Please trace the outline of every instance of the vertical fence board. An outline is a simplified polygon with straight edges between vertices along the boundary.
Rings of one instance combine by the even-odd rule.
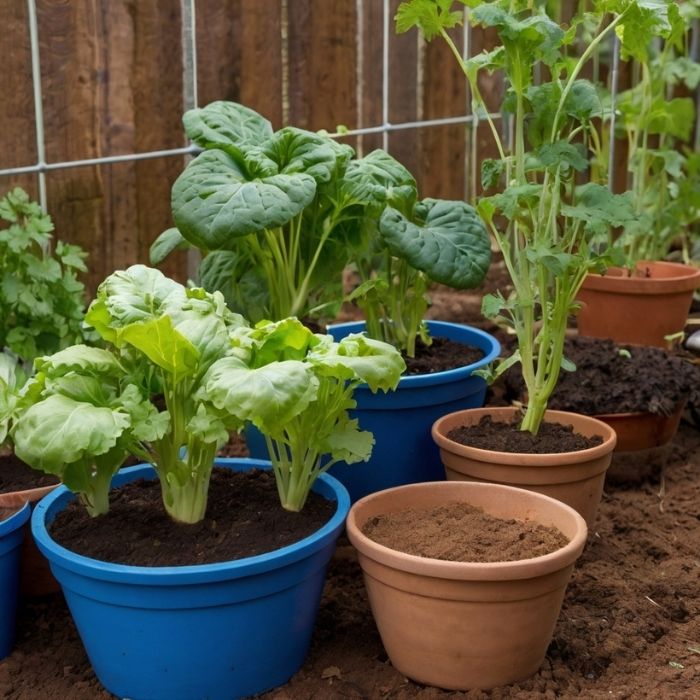
[[[361,105],[358,111],[358,127],[364,128],[379,126],[382,122],[382,104],[383,82],[382,59],[383,25],[383,2],[375,0],[361,0],[362,6],[362,25],[357,28],[362,34],[362,70],[359,76]],[[382,133],[362,135],[358,140],[358,147],[364,155],[382,146]]]
[[[357,117],[356,82],[356,67],[357,54],[356,45],[357,19],[355,2],[329,2],[325,0],[291,0],[288,5],[289,67],[289,98],[290,124],[314,130],[323,128],[334,130],[337,125],[354,126]]]
[[[30,43],[27,7],[26,3],[15,0],[0,0],[0,26],[4,27],[0,35],[0,54],[3,58],[3,77],[0,106],[0,168],[32,165],[37,161],[32,81]],[[38,194],[36,175],[19,176],[0,178],[0,196],[13,187],[21,186],[35,198]]]
[[[69,3],[59,3],[42,0],[37,3],[47,162],[53,162],[100,156],[101,125],[99,117],[104,77],[98,26],[98,8],[93,0],[79,0]],[[99,167],[83,167],[47,173],[48,210],[55,222],[58,236],[81,245],[90,252],[88,283],[92,286],[102,278],[109,265],[106,249],[108,241],[103,211],[104,183]]]
[[[424,175],[422,185],[422,196],[452,199],[465,199],[465,188],[466,125],[458,124],[449,126],[426,128],[422,136],[422,171]],[[428,119],[459,116],[466,114],[466,78],[448,46],[442,41],[433,41],[426,46],[424,76],[423,103],[423,118]],[[451,37],[459,48],[462,44],[462,27],[451,30]]]

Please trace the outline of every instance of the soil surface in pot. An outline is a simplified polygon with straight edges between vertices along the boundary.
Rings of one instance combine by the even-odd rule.
[[[446,338],[434,337],[431,344],[426,346],[420,341],[416,343],[416,353],[414,358],[403,356],[407,366],[406,375],[428,374],[455,369],[466,366],[481,360],[484,356],[483,351],[478,348],[465,345]]]
[[[700,395],[700,366],[692,364],[660,348],[620,345],[608,340],[583,337],[567,338],[564,355],[576,365],[576,372],[561,372],[558,384],[548,404],[549,408],[576,412],[586,415],[633,412],[649,412],[661,415],[671,415],[681,401]],[[524,384],[520,370],[514,367],[504,375],[508,398],[523,399]]]
[[[587,449],[603,443],[602,435],[588,437],[574,432],[573,426],[554,423],[542,423],[537,435],[519,429],[519,421],[508,423],[501,421],[493,421],[490,416],[483,416],[478,424],[454,428],[446,436],[460,444],[482,449],[501,452],[531,454],[555,454],[571,452]]]
[[[56,517],[50,528],[51,536],[63,546],[82,555],[110,562],[146,566],[173,566],[212,563],[261,554],[292,544],[315,532],[330,519],[335,511],[335,504],[312,491],[301,513],[291,513],[281,508],[273,473],[259,470],[240,472],[219,468],[213,470],[206,519],[194,525],[177,524],[167,514],[162,506],[160,485],[157,480],[139,480],[112,490],[109,514],[92,519],[78,502],[74,501]]]
[[[20,460],[17,456],[12,453],[0,456],[0,494],[26,490],[58,484],[59,480],[57,477],[40,472],[33,469]]]
[[[531,522],[495,517],[468,503],[452,502],[444,505],[428,508],[407,509],[371,518],[362,528],[363,534],[381,545],[404,553],[422,557],[459,562],[497,562],[514,561],[542,556],[553,552],[565,546],[569,541],[558,529]]]

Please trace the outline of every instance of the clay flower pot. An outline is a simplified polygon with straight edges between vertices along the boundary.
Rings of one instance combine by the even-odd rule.
[[[648,412],[634,412],[596,415],[595,418],[605,423],[615,430],[617,437],[615,452],[633,452],[667,445],[677,432],[686,401],[681,401],[673,413],[667,416],[655,414]]]
[[[20,574],[19,589],[21,597],[33,597],[46,595],[60,591],[60,586],[52,574],[47,561],[40,553],[31,534],[30,522],[26,522],[25,527],[25,536],[22,542],[20,561]],[[0,494],[0,508],[16,508],[28,503],[31,509],[45,496],[55,489],[59,484]]]
[[[357,547],[372,610],[387,654],[397,671],[421,683],[454,690],[486,689],[522,680],[534,674],[542,663],[559,614],[566,587],[575,562],[583,550],[588,530],[583,519],[571,508],[551,498],[520,489],[498,485],[454,481],[427,483],[398,487],[367,496],[352,506],[346,525],[349,540]],[[482,508],[487,513],[503,519],[516,518],[558,528],[570,541],[566,546],[548,555],[517,561],[490,563],[467,563],[438,560],[405,554],[378,544],[362,533],[363,525],[372,517],[408,508],[428,508],[449,502],[462,501]]]
[[[669,345],[665,337],[683,330],[694,291],[700,287],[700,269],[679,263],[642,261],[637,264],[634,275],[630,277],[627,270],[622,268],[609,268],[604,275],[588,274],[576,299],[583,304],[577,318],[579,333],[586,336],[609,338],[617,342],[661,347],[665,348]]]
[[[616,443],[616,436],[613,429],[601,421],[575,413],[549,410],[545,412],[545,421],[573,426],[576,432],[588,437],[599,435],[604,439],[600,445],[580,451],[555,454],[527,454],[492,451],[459,444],[446,436],[454,428],[478,423],[487,414],[495,421],[511,422],[519,411],[514,407],[472,409],[448,414],[434,423],[432,431],[433,438],[439,447],[448,480],[482,481],[519,487],[547,495],[569,505],[582,515],[589,527],[593,525],[602,493],[605,477]]]

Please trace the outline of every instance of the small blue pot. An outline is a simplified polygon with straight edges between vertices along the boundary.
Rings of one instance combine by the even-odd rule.
[[[456,410],[483,406],[487,385],[484,379],[473,376],[473,372],[496,359],[500,352],[500,345],[494,337],[483,331],[466,325],[428,320],[429,333],[434,337],[441,337],[481,349],[485,356],[477,362],[457,369],[423,375],[403,376],[395,392],[372,394],[366,385],[359,386],[353,393],[358,405],[352,416],[358,419],[361,429],[371,431],[376,439],[370,461],[348,465],[341,462],[328,471],[345,485],[353,502],[371,493],[404,484],[445,480],[445,475],[438,449],[431,437],[431,426],[439,417]],[[352,322],[330,326],[327,331],[336,340],[365,330],[365,322]]]
[[[26,502],[21,509],[5,520],[0,521],[0,659],[5,658],[11,651],[15,637],[15,630],[21,545],[24,537],[24,525],[28,520],[31,514],[31,506]]]
[[[78,555],[54,543],[46,528],[74,496],[62,486],[37,504],[32,519],[32,530],[40,550],[49,559],[53,573],[59,581],[95,673],[106,689],[119,697],[135,700],[222,700],[253,695],[285,683],[301,666],[307,654],[327,568],[350,505],[347,491],[335,479],[323,475],[312,490],[338,503],[336,513],[319,531],[297,543],[266,554],[223,563],[174,567],[143,567],[106,563]],[[113,480],[113,486],[155,476],[153,469],[145,465],[122,470]],[[270,462],[248,459],[217,459],[216,464],[241,471],[257,468],[270,469]]]

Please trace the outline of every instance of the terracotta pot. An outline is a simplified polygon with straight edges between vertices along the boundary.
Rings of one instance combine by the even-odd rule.
[[[690,307],[694,291],[700,287],[700,269],[679,263],[643,261],[637,264],[635,276],[629,277],[626,268],[610,268],[604,275],[590,274],[586,277],[577,298],[583,305],[577,316],[579,334],[586,336],[609,338],[617,342],[668,348],[669,344],[665,337],[683,330]]]
[[[38,550],[31,532],[31,527],[29,521],[25,525],[25,534],[21,548],[19,592],[21,597],[36,597],[60,591],[60,586],[52,574],[48,563],[44,556]],[[46,495],[56,488],[59,484],[26,490],[0,494],[0,507],[14,508],[29,503],[31,508]]]
[[[388,657],[399,672],[421,683],[454,690],[486,689],[525,679],[538,671],[550,642],[574,563],[583,550],[587,534],[585,522],[573,509],[553,499],[532,492],[499,485],[462,482],[432,482],[392,488],[363,498],[352,507],[346,524],[349,539],[358,551],[372,610]],[[510,562],[488,563],[450,562],[405,554],[378,544],[362,534],[362,527],[371,517],[408,508],[426,508],[460,500],[482,508],[486,512],[500,518],[516,518],[556,527],[571,541],[566,546],[546,556]]]
[[[643,412],[611,414],[601,414],[594,417],[610,426],[615,432],[617,436],[616,452],[631,452],[663,446],[673,438],[677,431],[686,401],[681,401],[672,415],[666,416]]]
[[[575,431],[587,437],[598,435],[604,438],[601,444],[590,449],[558,454],[526,454],[491,451],[463,445],[448,438],[447,434],[454,428],[478,423],[484,415],[489,415],[494,421],[511,422],[518,411],[515,407],[471,409],[448,414],[434,423],[432,431],[433,438],[438,445],[448,480],[482,481],[519,487],[547,495],[568,504],[581,514],[589,527],[593,525],[602,493],[607,468],[610,464],[616,438],[614,430],[600,420],[574,413],[547,410],[544,420],[573,426]]]

